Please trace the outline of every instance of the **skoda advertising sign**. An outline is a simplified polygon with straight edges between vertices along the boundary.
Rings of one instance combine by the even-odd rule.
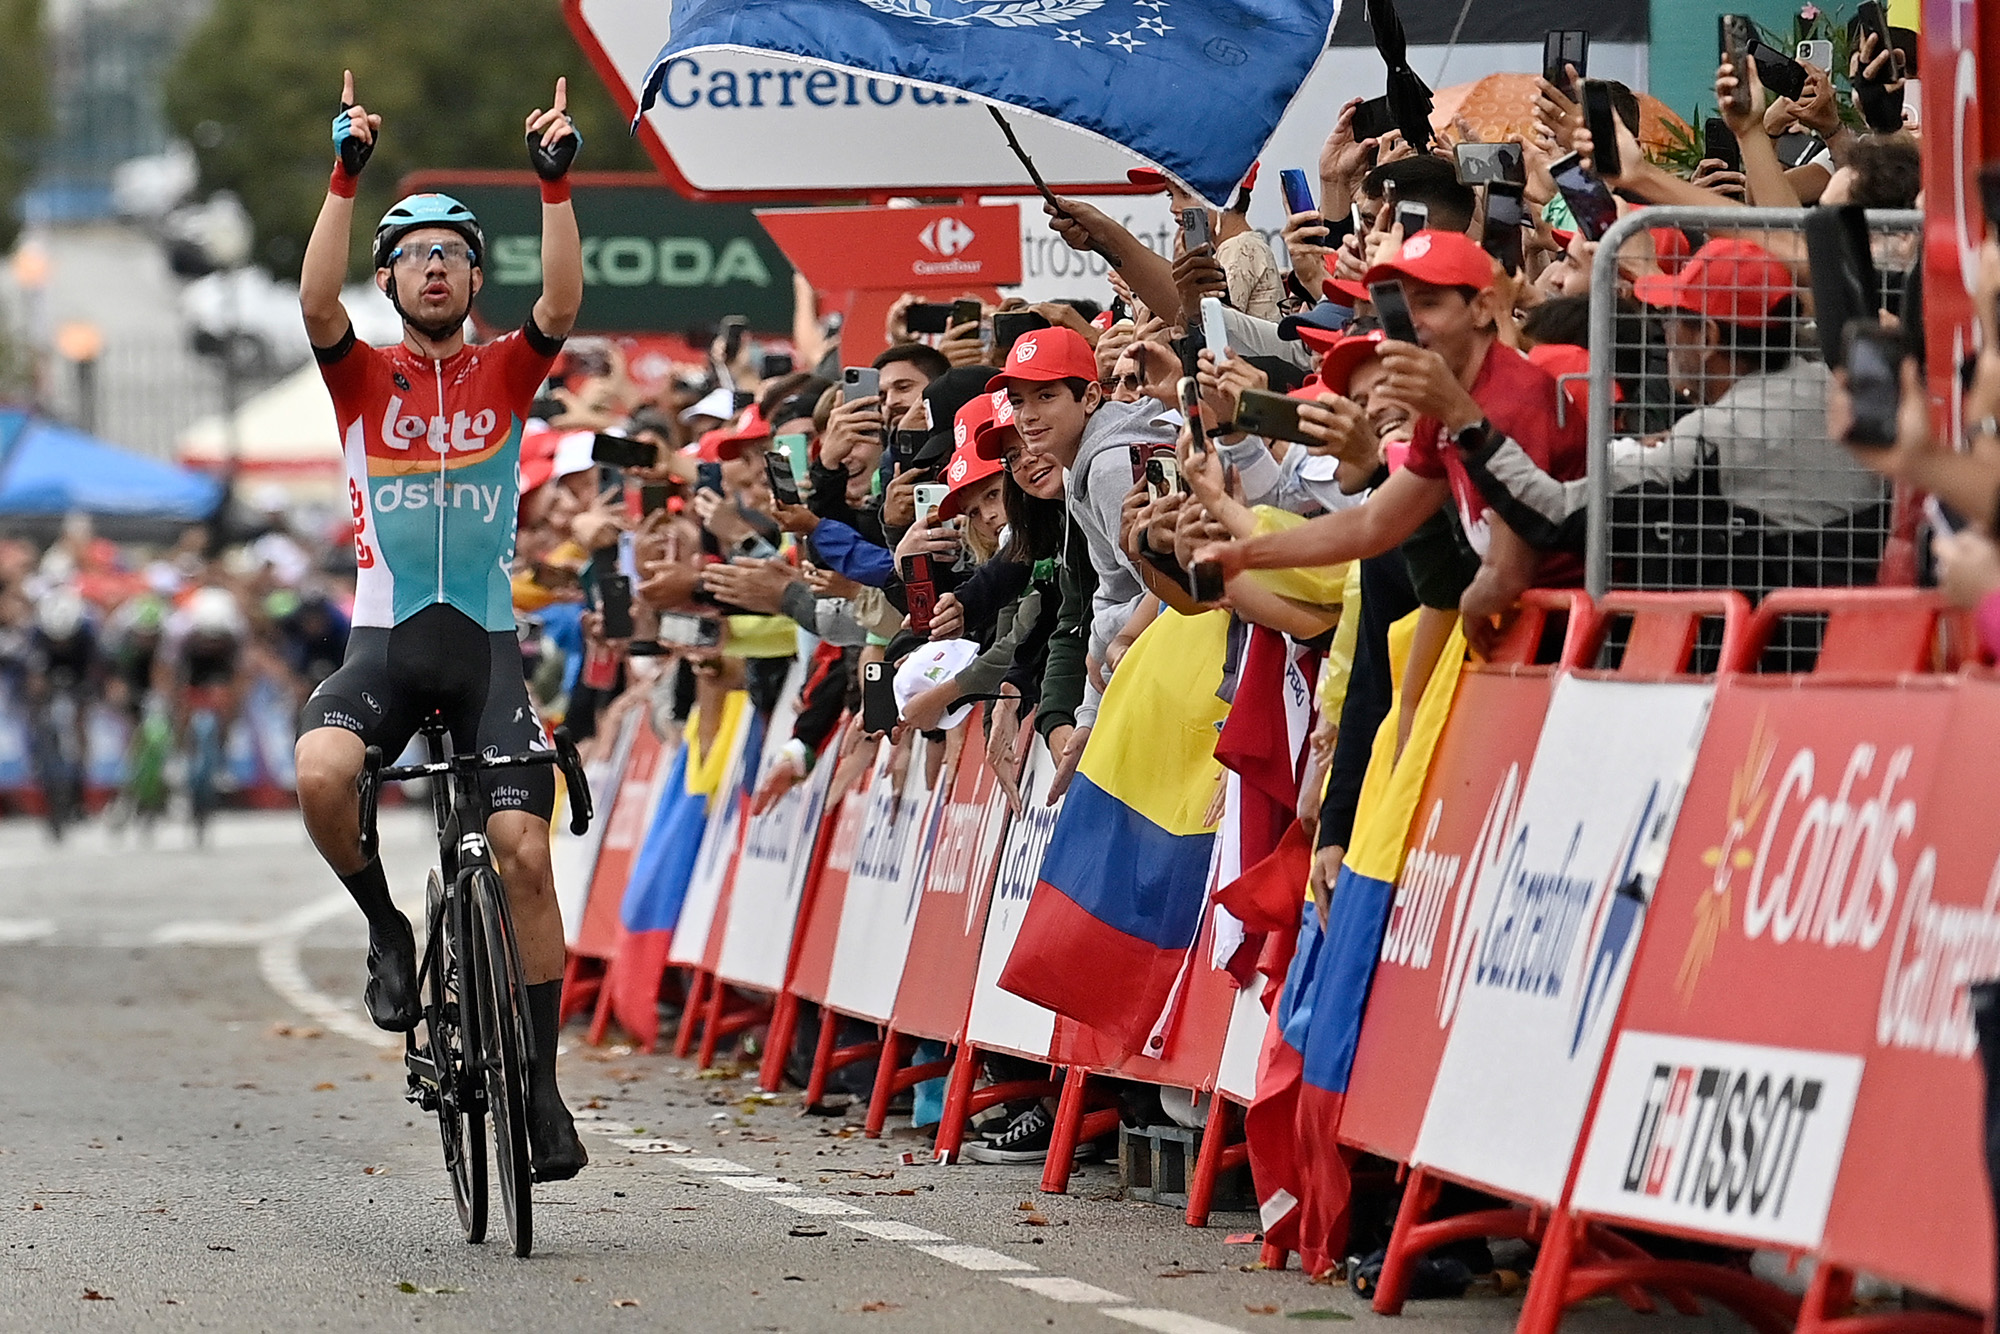
[[[573,179],[573,200],[581,231],[585,295],[579,331],[594,333],[678,333],[713,326],[727,315],[743,315],[754,330],[789,332],[793,309],[792,268],[747,206],[687,201],[652,175],[579,172]],[[541,205],[537,179],[529,172],[426,172],[405,180],[404,190],[440,190],[462,200],[480,219],[488,240],[483,286],[473,312],[481,325],[495,329],[518,327],[525,319],[541,289]]]

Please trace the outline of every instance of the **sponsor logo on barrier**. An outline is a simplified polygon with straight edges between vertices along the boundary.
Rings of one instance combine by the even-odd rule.
[[[1968,985],[2000,974],[2000,861],[1991,870],[1983,903],[1979,906],[1932,903],[1937,859],[1935,848],[1925,847],[1913,868],[1909,892],[1894,935],[1877,1018],[1876,1040],[1883,1045],[1969,1060],[1978,1047],[1971,1016]]]
[[[1737,873],[1747,874],[1740,930],[1744,939],[1874,950],[1887,931],[1900,886],[1913,882],[1900,863],[1898,847],[1917,827],[1917,800],[1897,790],[1913,766],[1914,748],[1906,745],[1887,751],[1867,741],[1851,748],[1832,794],[1819,789],[1821,765],[1811,746],[1797,749],[1772,788],[1770,778],[1778,748],[1761,716],[1753,728],[1746,756],[1732,784],[1727,823],[1720,842],[1703,857],[1714,873],[1709,893],[1696,904],[1696,924],[1676,982],[1684,1003],[1688,1003],[1713,955],[1721,931],[1732,916]],[[1855,789],[1865,783],[1876,787],[1873,795],[1858,797]]]
[[[962,895],[966,898],[965,931],[969,936],[975,927],[974,918],[980,899],[976,878],[980,869],[986,866],[1006,810],[1004,800],[995,797],[977,804],[947,803],[943,812],[938,837],[933,849],[931,869],[923,889],[926,894]]]
[[[1436,1007],[1438,1028],[1449,1028],[1480,931],[1470,923],[1475,891],[1482,878],[1496,865],[1511,833],[1520,802],[1521,766],[1513,763],[1494,793],[1468,856],[1460,857],[1438,851],[1433,844],[1445,810],[1443,800],[1433,803],[1420,845],[1406,860],[1380,955],[1380,961],[1421,970],[1430,967],[1447,899],[1451,900],[1452,916]]]
[[[760,815],[753,816],[746,832],[742,853],[744,859],[783,863],[792,856],[800,825],[803,821],[803,809],[809,800],[810,785],[798,784],[787,791],[775,804]]]
[[[1578,1185],[1578,1205],[1613,1215],[1668,1222],[1714,1233],[1807,1245],[1818,1242],[1843,1153],[1863,1064],[1859,1057],[1629,1031],[1620,1038]]]
[[[1009,845],[999,867],[994,890],[995,903],[1025,903],[1031,898],[1039,876],[1039,870],[1061,807],[1050,807],[1039,801],[1032,801],[1017,820],[1009,837]]]
[[[919,233],[918,240],[928,252],[948,258],[961,252],[976,240],[976,233],[973,228],[958,218],[948,215],[928,223]]]
[[[844,801],[828,852],[828,867],[836,872],[845,873],[851,871],[865,821],[866,811],[870,803],[865,790],[851,793]]]

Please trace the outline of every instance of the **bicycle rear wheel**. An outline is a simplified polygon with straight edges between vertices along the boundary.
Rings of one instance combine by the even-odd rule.
[[[445,905],[438,871],[432,869],[427,888],[427,927],[432,939],[432,966],[426,980],[426,1015],[430,1053],[438,1081],[437,1113],[442,1147],[461,1228],[468,1243],[482,1243],[487,1228],[488,1190],[483,1091],[477,1066],[467,1057],[474,1047],[465,1024],[468,1007],[463,1003],[465,942],[472,940],[470,906],[462,896]],[[446,921],[447,907],[454,920]]]
[[[525,1258],[532,1250],[532,1178],[527,1138],[526,1082],[529,1075],[525,987],[501,881],[489,867],[475,867],[464,872],[460,881],[474,918],[475,942],[472,948],[478,975],[478,1045],[493,1128],[495,1172],[514,1254]]]

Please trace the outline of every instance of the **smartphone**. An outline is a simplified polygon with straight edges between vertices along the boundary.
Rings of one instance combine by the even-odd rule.
[[[1280,183],[1288,216],[1316,211],[1311,184],[1306,172],[1302,169],[1288,168],[1280,172]]]
[[[790,460],[781,450],[769,450],[763,455],[768,484],[774,498],[781,504],[792,506],[802,505],[803,501]]]
[[[1351,123],[1352,136],[1357,143],[1372,139],[1379,139],[1397,128],[1395,118],[1387,97],[1383,96],[1362,102],[1357,108]]]
[[[1354,235],[1365,235],[1369,229],[1358,201],[1350,201],[1350,222]]]
[[[1192,428],[1193,449],[1204,450],[1208,447],[1202,423],[1202,409],[1197,378],[1185,376],[1179,380],[1177,387],[1179,402],[1184,416]]]
[[[914,508],[917,521],[922,522],[930,519],[952,489],[948,485],[940,483],[923,483],[913,487]]]
[[[1212,247],[1213,239],[1208,211],[1203,208],[1189,208],[1181,212],[1181,223],[1186,249],[1190,252],[1204,246]]]
[[[1398,200],[1395,206],[1395,225],[1401,227],[1405,240],[1428,227],[1429,215],[1428,205],[1418,201],[1408,201]]]
[[[1203,296],[1200,301],[1200,308],[1205,346],[1213,353],[1219,367],[1221,362],[1229,351],[1229,344],[1221,300],[1213,296]]]
[[[1607,84],[1598,80],[1584,80],[1582,86],[1582,108],[1586,127],[1592,136],[1594,173],[1602,179],[1621,175],[1620,153],[1617,136],[1618,121],[1611,100],[1611,90]]]
[[[1737,86],[1730,100],[1733,107],[1740,112],[1748,111],[1751,105],[1750,92],[1744,66],[1749,47],[1756,39],[1754,25],[1748,17],[1738,14],[1723,14],[1718,16],[1718,42],[1720,58],[1736,71]]]
[[[1703,158],[1723,162],[1729,170],[1741,173],[1743,169],[1740,144],[1726,122],[1719,117],[1710,117],[1705,120],[1703,130]]]
[[[662,612],[659,616],[658,643],[680,647],[711,648],[720,645],[722,634],[722,622],[718,618],[683,612]]]
[[[1195,601],[1202,603],[1217,603],[1223,598],[1225,590],[1222,568],[1218,561],[1196,561],[1190,569],[1190,590]]]
[[[900,716],[895,697],[893,676],[886,663],[877,661],[864,664],[862,671],[862,725],[865,732],[871,734],[887,733],[897,725]]]
[[[1369,284],[1370,299],[1385,335],[1392,340],[1408,343],[1418,343],[1419,339],[1403,287],[1398,280]]]
[[[1307,444],[1317,444],[1322,442],[1304,434],[1300,428],[1298,410],[1300,401],[1285,395],[1259,390],[1244,390],[1239,397],[1233,425],[1267,440],[1283,440]],[[1398,284],[1382,284],[1397,287],[1397,294],[1402,295]]]
[[[1025,334],[1049,327],[1049,322],[1044,316],[1032,310],[997,311],[992,318],[994,353],[997,362],[1003,363],[1015,342]]]
[[[1853,319],[1845,329],[1847,383],[1853,410],[1844,442],[1863,448],[1888,448],[1896,443],[1901,394],[1901,363],[1904,352],[1903,341],[1897,332],[1884,328],[1877,319]]]
[[[907,307],[905,313],[905,329],[912,334],[943,334],[950,328],[953,307],[947,303],[925,303],[919,302]]]
[[[1756,65],[1759,80],[1773,95],[1798,100],[1804,93],[1807,81],[1807,71],[1797,61],[1759,40],[1753,40],[1748,46],[1748,53]]]
[[[723,341],[723,357],[726,363],[734,363],[740,352],[747,329],[747,319],[739,314],[723,318],[720,328]]]
[[[1567,67],[1573,66],[1578,78],[1588,75],[1588,30],[1572,30],[1552,29],[1545,33],[1543,64],[1543,75],[1546,80],[1573,100],[1576,95]]]
[[[863,399],[880,397],[880,371],[872,367],[844,367],[842,373],[843,397],[845,402],[851,403]]]
[[[1170,454],[1155,454],[1146,460],[1144,475],[1148,488],[1156,499],[1178,490],[1180,486],[1180,477],[1176,458]]]
[[[782,352],[767,352],[762,355],[759,365],[759,374],[761,379],[772,379],[791,374],[794,368],[794,359],[791,354]]]
[[[1811,289],[1823,360],[1830,369],[1838,369],[1844,364],[1847,328],[1852,321],[1874,321],[1880,310],[1880,282],[1873,263],[1864,211],[1860,206],[1814,208],[1807,211],[1803,227],[1810,270]]]
[[[1551,173],[1560,191],[1569,205],[1579,231],[1590,241],[1598,241],[1618,219],[1616,201],[1602,181],[1583,170],[1579,155],[1571,152],[1551,165]]]
[[[1526,178],[1522,147],[1512,143],[1487,144],[1461,143],[1454,149],[1458,180],[1469,188],[1497,183],[1525,187]]]
[[[615,434],[597,433],[594,438],[591,457],[593,462],[606,466],[621,468],[655,466],[659,460],[659,447],[651,442]]]
[[[1795,52],[1796,59],[1802,63],[1809,63],[1825,72],[1831,72],[1835,50],[1834,43],[1827,39],[1808,39],[1799,42]]]
[[[1861,51],[1866,36],[1872,34],[1878,39],[1874,54],[1878,55],[1883,51],[1891,51],[1891,77],[1902,77],[1906,69],[1904,56],[1894,45],[1883,7],[1877,0],[1861,0],[1850,23],[1850,49],[1857,53]]]
[[[620,574],[601,574],[596,581],[598,609],[602,617],[604,638],[611,640],[626,640],[632,637],[634,629],[631,607],[632,587],[630,579]]]
[[[952,303],[950,313],[950,325],[954,328],[966,325],[978,326],[984,317],[983,303],[976,299],[959,299]]]
[[[803,433],[783,433],[775,436],[772,441],[772,447],[783,454],[788,463],[791,474],[795,480],[804,480],[810,473],[810,446],[809,437]]]
[[[1136,443],[1128,446],[1128,456],[1130,463],[1132,480],[1135,485],[1146,477],[1148,461],[1162,454],[1172,456],[1174,452],[1174,445],[1162,443]]]
[[[927,554],[916,554],[904,558],[901,569],[911,630],[919,636],[928,637],[936,600],[936,596],[931,557]]]
[[[1481,244],[1482,248],[1499,260],[1510,276],[1518,274],[1523,262],[1523,227],[1527,221],[1523,186],[1495,183],[1488,186]]]
[[[642,517],[665,509],[674,489],[670,484],[644,484],[640,490],[640,506]]]

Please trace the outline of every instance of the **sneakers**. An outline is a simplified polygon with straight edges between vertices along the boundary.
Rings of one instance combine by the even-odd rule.
[[[364,1001],[371,1019],[377,1027],[394,1032],[407,1032],[414,1028],[422,1017],[421,1000],[418,987],[416,946],[412,930],[406,920],[398,913],[394,924],[386,925],[379,938],[371,929],[367,963],[369,978],[364,991]]]
[[[1038,1163],[1046,1161],[1053,1134],[1053,1119],[1038,1101],[1018,1115],[999,1134],[965,1145],[961,1155],[968,1161],[992,1164]],[[1073,1156],[1080,1161],[1095,1155],[1094,1145],[1078,1143]]]

